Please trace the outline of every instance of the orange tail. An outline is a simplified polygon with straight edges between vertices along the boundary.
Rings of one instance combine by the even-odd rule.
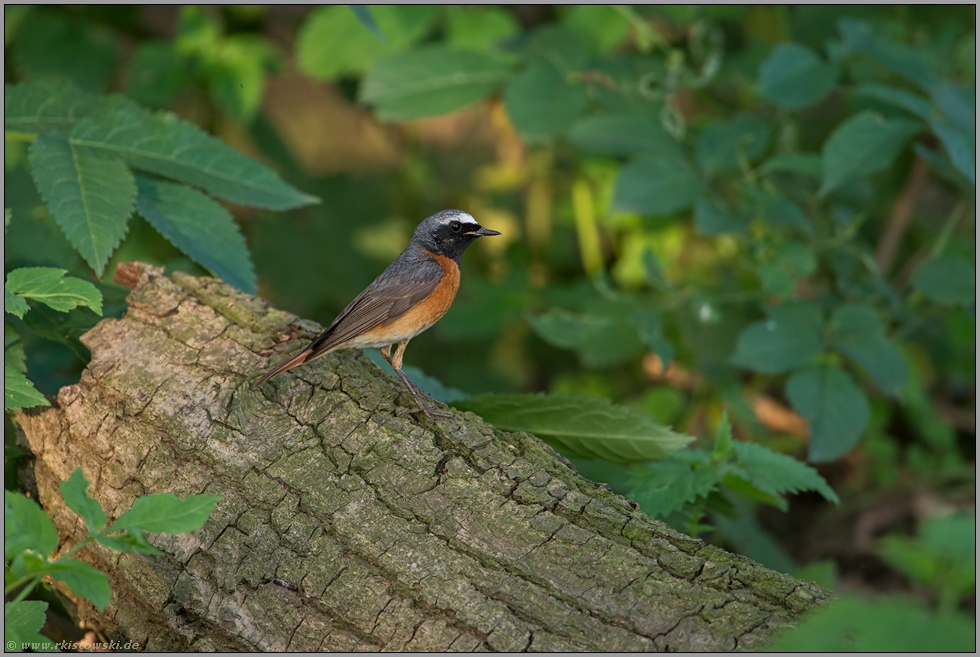
[[[275,376],[281,373],[305,362],[309,359],[313,351],[312,348],[308,348],[288,361],[284,362],[268,372],[252,384],[256,388]]]

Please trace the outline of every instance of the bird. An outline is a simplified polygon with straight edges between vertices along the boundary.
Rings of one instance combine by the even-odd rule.
[[[382,356],[392,367],[413,397],[418,407],[402,412],[409,413],[423,412],[430,417],[454,417],[449,414],[437,412],[422,401],[422,397],[437,403],[442,403],[422,391],[402,372],[402,362],[405,350],[410,340],[430,327],[448,311],[457,293],[460,281],[460,258],[469,245],[480,237],[500,235],[499,232],[482,227],[469,213],[449,208],[426,218],[417,226],[407,247],[377,278],[354,299],[313,342],[297,355],[271,369],[254,382],[253,386],[260,386],[276,375],[336,350],[360,348],[379,348]],[[397,344],[393,356],[390,348]]]

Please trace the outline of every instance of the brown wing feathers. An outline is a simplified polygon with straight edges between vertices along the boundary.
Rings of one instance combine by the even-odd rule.
[[[397,259],[334,320],[332,324],[298,355],[274,368],[255,382],[252,386],[258,386],[280,373],[313,359],[372,329],[389,324],[403,315],[429,296],[435,290],[443,276],[443,267],[431,257],[410,258],[407,251]]]

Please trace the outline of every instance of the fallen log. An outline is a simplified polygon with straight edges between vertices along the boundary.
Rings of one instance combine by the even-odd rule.
[[[130,263],[116,277],[132,288],[125,317],[102,321],[81,339],[93,356],[79,383],[62,389],[52,407],[17,413],[16,420],[33,455],[38,498],[58,526],[63,552],[85,535],[83,523],[62,501],[57,485],[80,465],[111,520],[127,509],[138,496],[159,492],[217,494],[223,498],[205,526],[191,534],[150,537],[167,557],[115,553],[92,543],[77,554],[110,575],[114,598],[103,614],[79,599],[79,614],[109,637],[137,642],[144,650],[281,650],[712,651],[756,647],[830,595],[824,590],[676,532],[633,507],[627,500],[585,479],[535,436],[499,431],[470,412],[448,420],[397,414],[395,382],[359,352],[336,352],[254,389],[252,379],[320,329],[219,282]]]

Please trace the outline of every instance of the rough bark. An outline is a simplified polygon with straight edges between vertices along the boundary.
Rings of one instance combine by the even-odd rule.
[[[112,637],[138,641],[145,649],[294,650],[725,650],[754,647],[828,595],[821,589],[676,532],[633,508],[626,500],[583,478],[533,435],[501,432],[469,412],[456,421],[397,415],[395,383],[359,352],[339,352],[285,374],[257,390],[248,385],[258,373],[301,344],[287,339],[310,335],[318,328],[216,281],[130,265],[133,289],[124,319],[103,321],[82,338],[93,357],[79,384],[61,389],[54,407],[18,413],[17,420],[34,454],[38,497],[58,525],[64,551],[85,534],[80,520],[63,503],[57,487],[79,464],[111,519],[127,509],[137,496],[158,492],[219,494],[222,498],[207,524],[191,534],[151,537],[168,556],[121,555],[92,544],[78,554],[110,575],[114,596],[104,615],[80,601],[80,611]]]

